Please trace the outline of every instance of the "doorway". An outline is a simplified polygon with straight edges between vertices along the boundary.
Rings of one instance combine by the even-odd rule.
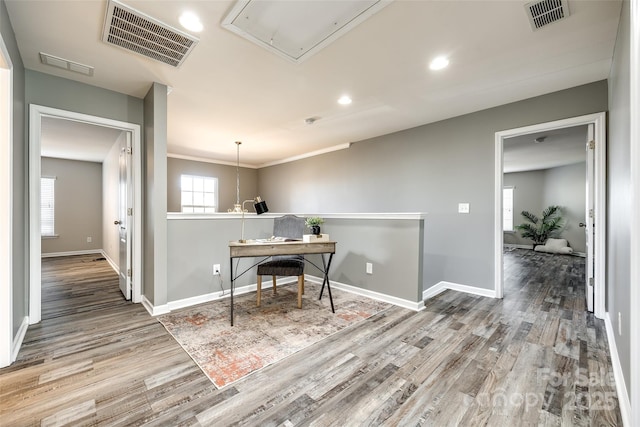
[[[503,194],[504,180],[503,176],[505,140],[526,135],[550,132],[581,126],[585,126],[593,131],[593,178],[591,183],[593,208],[592,225],[587,231],[592,233],[592,241],[587,243],[586,254],[588,263],[587,274],[591,270],[593,278],[593,311],[596,317],[604,319],[605,311],[604,275],[605,255],[605,171],[605,155],[606,151],[605,126],[605,113],[600,113],[567,119],[498,132],[496,134],[496,181],[495,198],[496,202],[495,215],[495,260],[496,296],[502,299],[504,292],[503,256],[504,235],[503,230]],[[594,263],[589,264],[590,258]],[[590,286],[588,281],[585,286]]]
[[[42,125],[44,119],[59,119],[112,128],[122,131],[131,143],[131,166],[130,171],[133,190],[131,211],[127,213],[131,227],[131,256],[130,260],[131,298],[133,302],[142,302],[142,267],[142,230],[141,223],[142,203],[141,190],[142,174],[140,125],[36,105],[30,105],[29,143],[30,156],[29,161],[29,207],[29,219],[30,241],[29,320],[30,324],[38,323],[41,319],[41,265],[40,198],[40,182],[41,168],[40,164]]]

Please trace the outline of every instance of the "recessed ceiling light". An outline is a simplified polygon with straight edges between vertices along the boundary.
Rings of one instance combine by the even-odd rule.
[[[338,99],[338,103],[342,105],[348,105],[352,103],[352,99],[349,96],[345,95]]]
[[[432,70],[440,70],[446,68],[449,64],[449,60],[444,56],[440,56],[433,59],[428,67]]]
[[[187,30],[195,32],[199,32],[203,30],[203,25],[199,18],[195,13],[187,11],[182,14],[179,19],[180,24]]]

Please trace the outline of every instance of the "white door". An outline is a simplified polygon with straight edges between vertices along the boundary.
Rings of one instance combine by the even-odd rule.
[[[119,229],[119,286],[124,296],[127,300],[131,300],[132,293],[131,278],[131,219],[132,193],[130,184],[131,182],[131,136],[128,131],[125,138],[121,138],[119,161],[119,196],[118,207],[119,217],[114,223]]]
[[[579,225],[584,226],[586,235],[586,247],[587,251],[585,281],[585,293],[588,312],[594,312],[594,263],[595,233],[595,190],[595,146],[594,125],[589,123],[587,133],[587,140],[586,145],[587,159],[586,172],[587,170],[586,183],[586,193],[585,222]]]

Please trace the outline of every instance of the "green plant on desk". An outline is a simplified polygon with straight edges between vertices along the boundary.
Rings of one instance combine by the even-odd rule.
[[[324,223],[324,220],[320,217],[308,217],[305,219],[305,223],[306,227],[310,229],[313,235],[319,235],[320,233],[320,225]]]

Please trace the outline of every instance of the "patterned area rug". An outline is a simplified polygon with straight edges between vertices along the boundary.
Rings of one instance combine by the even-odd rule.
[[[279,361],[345,328],[355,324],[389,307],[389,304],[339,290],[332,289],[335,311],[335,315],[331,311],[329,299],[325,288],[322,301],[318,300],[321,285],[306,281],[302,309],[297,309],[297,284],[279,286],[275,297],[270,288],[263,287],[261,307],[256,307],[256,292],[234,296],[235,326],[229,326],[229,298],[179,310],[158,317],[159,321],[186,351],[218,388],[232,383],[262,368]]]

